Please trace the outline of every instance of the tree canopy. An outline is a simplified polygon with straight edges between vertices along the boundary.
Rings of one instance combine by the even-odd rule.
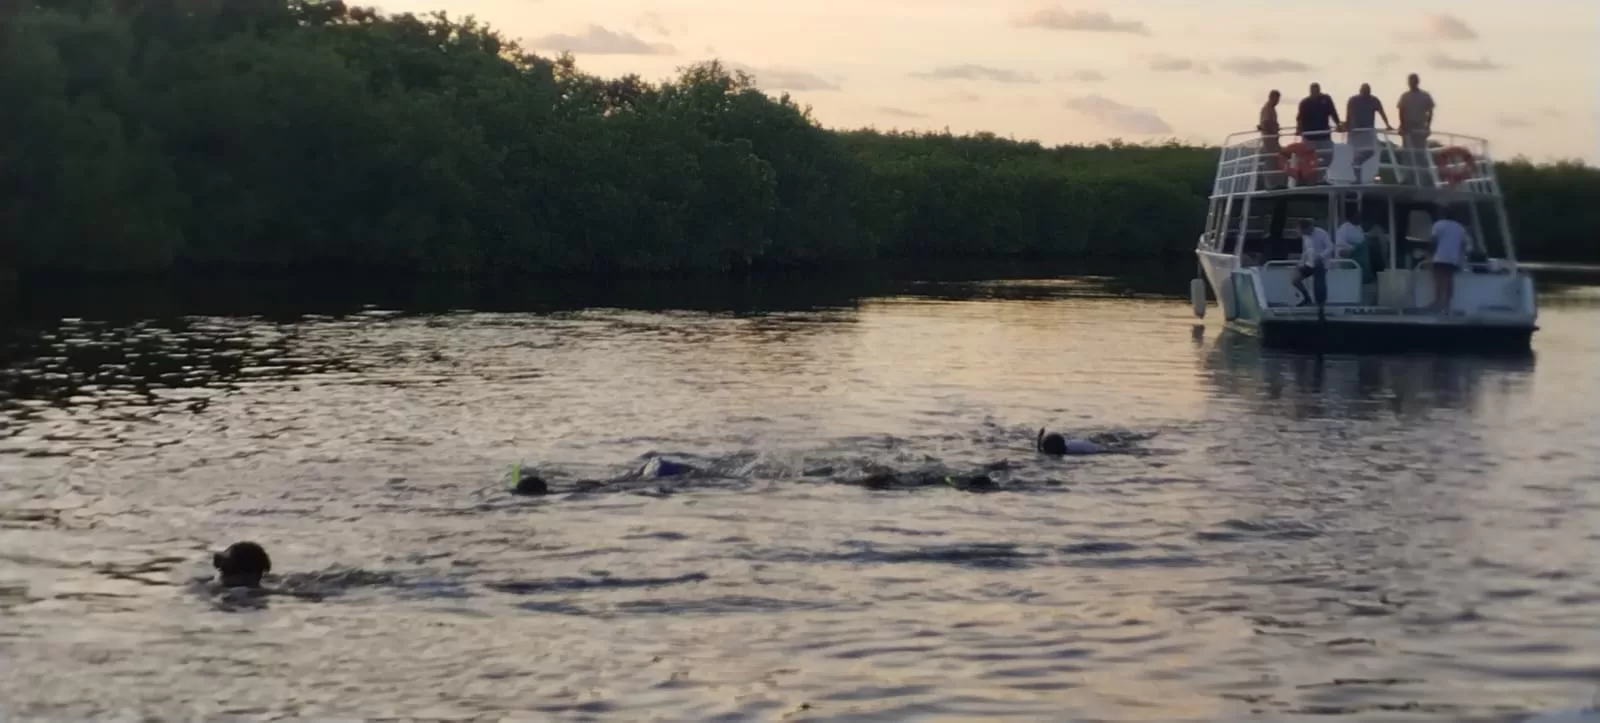
[[[1189,253],[1203,218],[1217,151],[1201,147],[1104,145],[1049,148],[995,137],[827,130],[793,99],[761,92],[748,76],[715,62],[695,64],[663,82],[586,75],[569,57],[539,58],[472,18],[383,14],[333,0],[34,0],[0,9],[0,237],[22,271],[133,272],[206,269],[353,270],[419,273],[668,271],[835,264],[882,258],[1101,254],[1140,256]],[[1600,205],[1582,202],[1600,192],[1600,171],[1579,163],[1536,165],[1515,161],[1500,168],[1525,258],[1600,261]]]

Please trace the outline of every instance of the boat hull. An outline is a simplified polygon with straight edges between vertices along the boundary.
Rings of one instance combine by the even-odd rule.
[[[1532,298],[1532,284],[1525,276],[1505,277],[1493,290],[1503,295],[1483,297],[1472,314],[1460,309],[1446,315],[1411,306],[1350,303],[1330,304],[1322,309],[1286,305],[1282,289],[1275,288],[1263,273],[1283,273],[1286,269],[1241,268],[1232,257],[1203,251],[1198,254],[1205,277],[1224,312],[1228,326],[1260,338],[1264,347],[1336,352],[1467,351],[1481,353],[1524,353],[1530,351],[1537,311]],[[1425,298],[1432,291],[1409,289],[1408,296]],[[1352,300],[1363,295],[1357,286],[1346,294]]]
[[[1216,253],[1200,252],[1197,255],[1202,272],[1216,300],[1225,320],[1232,321],[1238,317],[1238,303],[1232,288],[1232,277],[1238,266],[1238,261],[1234,256]]]
[[[1325,319],[1263,319],[1252,324],[1235,322],[1236,326],[1259,336],[1263,347],[1323,352],[1354,353],[1391,353],[1417,351],[1501,354],[1522,354],[1530,352],[1532,336],[1537,327],[1529,323],[1416,323],[1402,321]]]

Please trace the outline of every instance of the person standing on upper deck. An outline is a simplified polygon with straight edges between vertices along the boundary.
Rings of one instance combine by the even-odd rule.
[[[1261,153],[1269,169],[1283,170],[1277,168],[1277,157],[1281,149],[1279,137],[1281,129],[1279,124],[1277,108],[1281,99],[1281,93],[1275,89],[1270,91],[1266,102],[1260,110],[1257,129],[1261,134]],[[1263,179],[1267,188],[1279,188],[1279,173],[1273,173]]]
[[[1297,117],[1298,132],[1302,140],[1315,147],[1319,167],[1325,167],[1332,148],[1331,132],[1329,123],[1330,117],[1335,126],[1341,123],[1335,104],[1331,97],[1322,93],[1319,83],[1312,83],[1309,88],[1309,95],[1300,102]]]
[[[1427,144],[1436,105],[1430,93],[1420,88],[1419,76],[1413,73],[1408,76],[1409,90],[1402,94],[1397,105],[1406,165],[1419,175],[1426,167],[1428,158]]]
[[[1366,162],[1375,154],[1377,139],[1375,124],[1377,118],[1381,117],[1387,130],[1393,130],[1381,100],[1372,94],[1370,84],[1364,83],[1360,86],[1358,95],[1351,96],[1347,103],[1346,120],[1348,131],[1348,140],[1353,152],[1352,168],[1355,182],[1359,184],[1369,182],[1370,178],[1363,178],[1361,170]]]

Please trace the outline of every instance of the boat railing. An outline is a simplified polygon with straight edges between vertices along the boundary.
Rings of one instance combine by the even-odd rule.
[[[1432,131],[1425,139],[1406,139],[1401,132],[1374,128],[1354,133],[1337,130],[1307,139],[1292,129],[1275,136],[1253,131],[1230,134],[1223,144],[1214,185],[1213,195],[1240,194],[1323,185],[1343,186],[1366,185],[1444,190],[1459,193],[1497,196],[1501,192],[1486,139]],[[1300,177],[1290,172],[1291,162],[1295,169],[1310,159],[1315,167]],[[1370,150],[1373,156],[1365,160],[1360,171],[1352,165],[1357,154]],[[1322,138],[1328,141],[1320,151],[1316,147]],[[1310,140],[1304,147],[1296,144]]]
[[[1326,268],[1330,270],[1361,270],[1361,266],[1356,261],[1346,258],[1333,258],[1327,260]],[[1264,268],[1299,268],[1301,264],[1299,257],[1292,259],[1281,259],[1266,261],[1257,266]]]

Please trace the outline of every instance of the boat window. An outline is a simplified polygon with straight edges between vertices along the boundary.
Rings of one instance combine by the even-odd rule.
[[[1223,200],[1213,200],[1210,205],[1203,233],[1204,245],[1213,249],[1218,247],[1218,236],[1217,232],[1221,207]]]
[[[1491,258],[1504,258],[1508,257],[1506,240],[1502,231],[1498,209],[1494,203],[1477,203],[1478,218],[1482,228],[1472,229],[1475,244],[1477,249]]]
[[[1242,238],[1237,239],[1235,243],[1242,243],[1243,254],[1258,262],[1265,260],[1266,248],[1271,225],[1273,204],[1266,202],[1252,203],[1250,214],[1244,221]]]
[[[1409,213],[1405,227],[1407,240],[1414,242],[1426,243],[1431,241],[1431,227],[1435,220],[1432,213],[1424,208],[1414,208]]]
[[[1237,209],[1234,213],[1228,214],[1218,219],[1219,227],[1220,249],[1223,253],[1232,254],[1236,253],[1239,241],[1239,230],[1237,222]],[[1243,204],[1236,202],[1236,209]]]
[[[1430,206],[1415,204],[1396,204],[1396,217],[1399,228],[1395,230],[1395,252],[1394,267],[1404,269],[1413,268],[1431,254],[1431,226],[1434,221]]]
[[[1449,204],[1450,214],[1468,228],[1470,245],[1467,251],[1470,257],[1480,259],[1490,257],[1503,258],[1505,254],[1505,242],[1499,226],[1497,213],[1493,203],[1468,203]],[[1411,264],[1431,254],[1431,227],[1437,219],[1433,205],[1410,205],[1400,217],[1402,235],[1397,238],[1402,259],[1409,258]]]

